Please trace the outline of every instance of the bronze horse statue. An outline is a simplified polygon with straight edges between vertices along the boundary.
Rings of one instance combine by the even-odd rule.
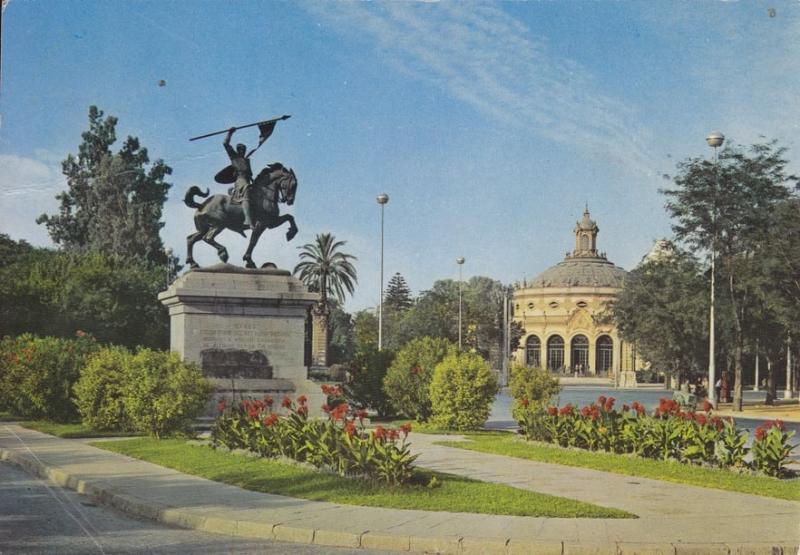
[[[291,240],[299,231],[291,214],[280,215],[278,203],[285,203],[290,206],[294,203],[297,186],[297,181],[294,170],[285,168],[281,163],[274,163],[263,169],[253,181],[251,207],[255,220],[250,237],[248,247],[243,257],[247,268],[256,268],[252,258],[252,252],[262,233],[267,229],[272,229],[289,221],[290,227],[286,234],[287,240]],[[194,219],[197,231],[187,237],[187,263],[192,268],[199,268],[193,257],[193,245],[201,240],[216,248],[218,255],[223,262],[228,262],[228,253],[226,248],[215,241],[216,236],[225,229],[233,230],[244,236],[244,230],[249,228],[244,223],[244,214],[241,204],[232,202],[230,195],[216,194],[200,203],[194,200],[195,196],[208,197],[209,189],[204,192],[197,186],[191,186],[185,194],[184,203],[191,208],[197,208]]]

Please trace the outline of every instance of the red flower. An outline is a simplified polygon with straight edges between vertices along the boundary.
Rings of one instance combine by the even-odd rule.
[[[308,406],[304,405],[301,405],[297,408],[296,412],[300,415],[306,417],[308,416]]]
[[[219,414],[225,411],[226,405],[226,401],[223,397],[218,403],[218,406],[217,406]]]
[[[304,395],[300,395],[296,400],[299,405],[305,405],[307,401],[307,397]]]
[[[644,406],[639,403],[638,401],[633,401],[632,406],[633,410],[637,413],[637,416],[641,416],[641,415],[645,414],[645,410]]]
[[[547,412],[549,416],[556,416],[558,413],[558,409],[554,406],[550,406],[547,408]]]
[[[386,438],[386,430],[380,425],[375,428],[374,433],[374,438],[378,440],[382,440]]]
[[[630,409],[630,408],[627,404],[623,404],[622,407],[622,412],[627,413]]]
[[[342,403],[337,405],[335,409],[331,412],[331,416],[334,421],[340,420],[344,420],[344,419],[347,414],[349,407],[347,403]]]
[[[704,399],[703,406],[703,411],[705,412],[709,412],[713,409],[713,405],[708,399]]]
[[[606,398],[604,395],[600,395],[598,398],[597,403],[600,406],[604,406],[606,402]]]
[[[613,397],[609,397],[606,401],[604,407],[604,408],[606,412],[611,412],[615,403],[615,398]]]
[[[698,424],[702,426],[706,425],[707,421],[705,415],[701,414],[696,414],[695,416],[695,420]]]
[[[274,402],[273,398],[270,396],[265,396],[263,402],[266,407],[272,407]]]
[[[568,415],[573,413],[573,407],[571,404],[567,404],[559,410],[559,414],[562,415]]]
[[[589,417],[591,413],[591,410],[589,406],[583,406],[581,410],[581,415],[584,417]]]
[[[288,396],[284,396],[281,405],[284,408],[289,408],[292,406],[292,402],[290,398]]]
[[[529,400],[526,398],[524,398],[519,401],[519,402],[522,407],[527,408],[529,405]]]
[[[766,429],[763,427],[757,427],[755,431],[755,439],[758,441],[764,440],[763,439],[766,433]]]
[[[356,433],[356,429],[354,424],[351,420],[345,425],[344,431],[351,437]]]
[[[278,415],[274,413],[270,413],[264,420],[263,422],[266,427],[270,427],[277,423],[278,419]]]
[[[406,438],[411,431],[412,427],[411,423],[406,423],[402,425],[401,425],[400,429],[404,435]]]
[[[368,415],[367,410],[361,409],[356,413],[358,418],[361,422],[363,425],[363,421]]]
[[[390,441],[394,441],[398,439],[399,438],[399,434],[398,430],[394,429],[390,429],[392,430],[387,430],[387,434],[388,438]]]

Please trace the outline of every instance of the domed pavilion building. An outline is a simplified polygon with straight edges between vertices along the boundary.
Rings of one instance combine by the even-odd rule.
[[[515,354],[518,363],[546,368],[558,374],[614,378],[615,383],[622,385],[635,385],[634,369],[643,366],[631,345],[620,339],[607,311],[622,290],[627,272],[610,261],[597,248],[598,225],[591,218],[587,207],[581,220],[575,223],[575,249],[566,255],[564,260],[541,273],[515,290],[513,300],[513,319],[524,327],[525,333]]]

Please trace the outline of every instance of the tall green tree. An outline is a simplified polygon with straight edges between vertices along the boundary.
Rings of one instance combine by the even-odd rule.
[[[320,293],[320,300],[312,309],[312,318],[314,322],[314,333],[322,334],[323,338],[324,352],[312,355],[312,364],[327,366],[328,362],[329,330],[329,320],[334,300],[343,303],[347,292],[352,295],[357,279],[357,273],[352,261],[356,260],[355,256],[340,251],[347,241],[337,241],[331,233],[317,234],[314,242],[300,246],[300,261],[292,271],[311,290]]]
[[[119,151],[115,153],[110,149],[116,141],[117,118],[112,116],[104,117],[104,113],[95,106],[89,108],[89,129],[83,133],[77,156],[71,154],[62,162],[62,171],[67,180],[67,190],[56,196],[60,203],[59,213],[54,215],[41,215],[36,221],[46,226],[53,241],[66,250],[94,251],[130,258],[140,258],[154,264],[165,265],[168,261],[159,233],[164,224],[160,221],[170,184],[163,180],[173,171],[160,159],[150,164],[148,152],[135,137],[128,136]]]
[[[627,275],[624,288],[610,310],[611,315],[622,338],[636,345],[636,350],[658,370],[685,378],[690,374],[700,372],[707,360],[707,312],[708,308],[707,281],[699,262],[688,252],[677,249],[656,258],[647,258]]]
[[[413,304],[411,292],[405,280],[401,274],[398,272],[393,275],[388,284],[384,296],[384,309],[388,312],[392,312],[401,313],[410,308]]]
[[[765,259],[762,251],[764,232],[769,229],[774,210],[790,197],[791,190],[798,182],[797,177],[787,172],[786,149],[771,142],[748,147],[728,146],[720,152],[717,165],[706,159],[692,158],[681,163],[674,181],[675,188],[662,191],[668,198],[667,209],[676,222],[672,225],[677,238],[696,248],[715,253],[719,262],[720,285],[718,292],[726,295],[729,306],[727,313],[720,314],[719,321],[727,319],[732,325],[732,344],[728,346],[732,356],[734,371],[734,410],[740,411],[742,407],[742,376],[745,341],[754,331],[758,324],[751,318],[754,294]]]

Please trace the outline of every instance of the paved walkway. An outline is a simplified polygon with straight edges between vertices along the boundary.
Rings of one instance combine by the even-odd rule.
[[[13,425],[0,425],[0,458],[10,460],[35,473],[128,512],[175,525],[223,534],[327,545],[445,553],[674,553],[796,553],[800,542],[800,503],[679,485],[594,471],[546,464],[431,445],[437,437],[415,434],[412,438],[422,466],[624,509],[639,515],[640,519],[583,519],[537,518],[370,508],[309,501],[248,491],[195,477],[88,446],[80,441],[60,439]]]

